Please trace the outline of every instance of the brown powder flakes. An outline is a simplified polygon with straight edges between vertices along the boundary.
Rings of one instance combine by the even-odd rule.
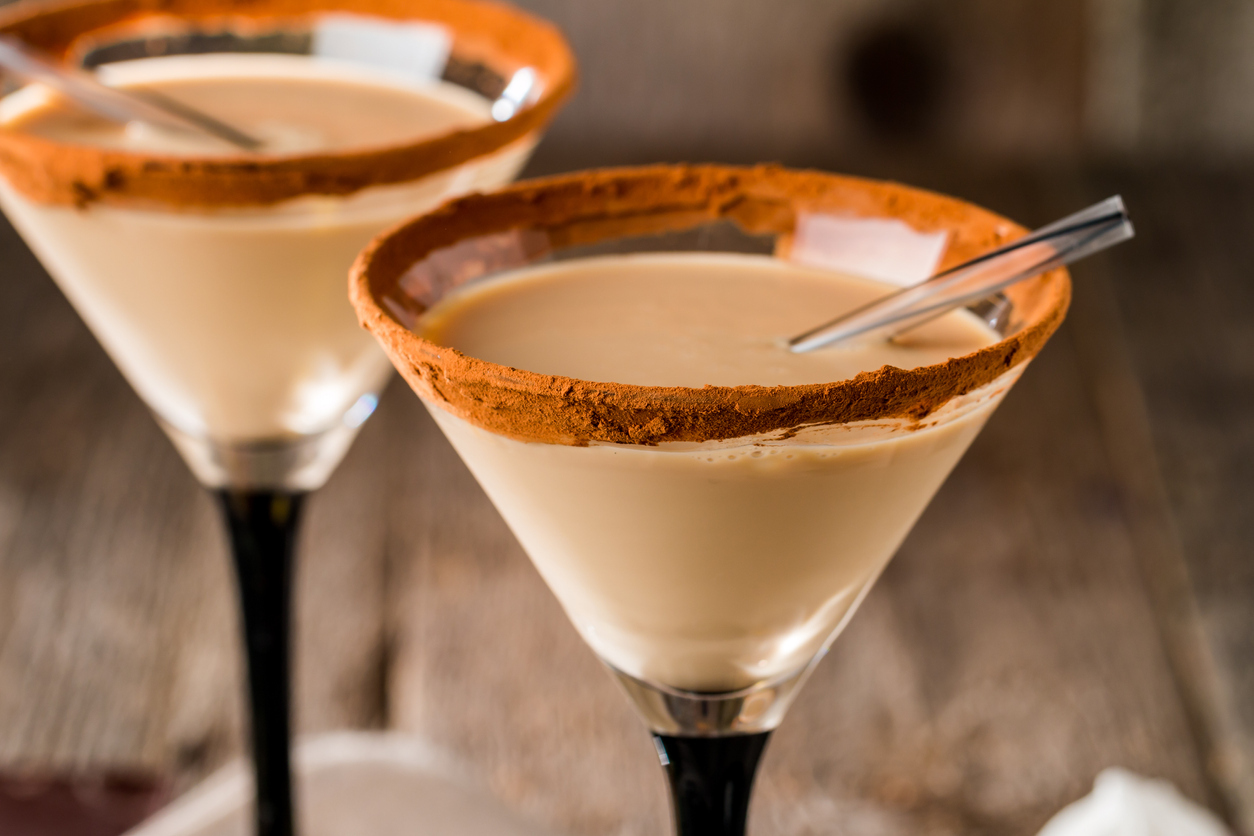
[[[923,232],[949,230],[949,244],[941,268],[957,264],[1022,234],[1025,230],[983,209],[955,199],[891,183],[775,167],[661,166],[631,169],[593,171],[516,184],[492,195],[472,195],[453,201],[376,239],[353,266],[349,292],[362,325],[373,332],[415,392],[479,427],[513,438],[569,445],[606,442],[652,445],[675,441],[696,442],[794,430],[802,426],[895,418],[922,419],[952,399],[985,385],[1034,356],[1061,322],[1071,297],[1067,272],[1061,268],[1007,290],[1019,328],[998,343],[940,364],[908,370],[887,366],[845,381],[800,386],[656,387],[599,383],[509,369],[430,343],[386,312],[403,275],[431,252],[480,237],[516,230],[545,233],[556,246],[685,229],[729,217],[750,231],[776,233],[778,253],[786,255],[796,213],[819,211],[856,216],[895,217]]]

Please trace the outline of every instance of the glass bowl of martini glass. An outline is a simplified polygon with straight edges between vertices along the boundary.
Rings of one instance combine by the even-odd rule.
[[[1071,292],[1066,272],[1059,269],[895,337],[793,354],[788,338],[908,283],[1021,236],[1023,228],[969,203],[898,185],[775,167],[664,166],[582,173],[511,186],[493,195],[463,197],[382,236],[358,257],[349,286],[354,306],[494,503],[584,639],[607,665],[649,726],[669,776],[679,834],[742,834],[758,756],[796,693],[997,404],[1062,320]]]
[[[501,4],[462,0],[192,0],[141,4],[127,0],[22,3],[0,12],[0,31],[71,66],[95,68],[104,83],[191,106],[259,138],[262,147],[248,154],[211,138],[101,119],[38,85],[26,85],[0,100],[0,205],[175,444],[199,480],[219,494],[231,534],[241,592],[248,657],[260,833],[292,832],[288,753],[288,630],[293,538],[302,496],[324,484],[373,408],[392,370],[383,352],[359,329],[343,291],[345,274],[357,252],[378,232],[455,194],[501,186],[517,175],[548,121],[574,88],[574,60],[564,40],[551,25]]]

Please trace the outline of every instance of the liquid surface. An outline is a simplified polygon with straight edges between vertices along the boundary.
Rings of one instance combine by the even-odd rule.
[[[345,291],[347,271],[357,253],[380,231],[463,191],[495,188],[513,179],[535,142],[529,137],[497,152],[411,182],[366,190],[346,197],[310,196],[268,207],[208,211],[123,208],[94,204],[82,209],[33,203],[0,179],[0,204],[134,388],[163,421],[200,480],[216,486],[256,477],[242,471],[244,458],[219,455],[220,448],[308,442],[300,476],[285,485],[311,489],[325,479],[392,370],[373,338],[359,327]],[[488,101],[442,82],[406,87],[390,75],[300,56],[206,55],[147,59],[109,66],[114,80],[153,87],[276,140],[274,148],[290,152],[380,143],[488,119]],[[198,138],[132,131],[72,112],[41,88],[31,86],[0,101],[0,123],[74,142],[116,143],[129,148],[173,154],[210,152]]]
[[[648,447],[602,444],[583,447],[524,442],[496,435],[428,403],[430,411],[503,516],[585,639],[611,666],[653,684],[700,692],[730,692],[797,673],[839,631],[1008,387],[1009,380],[943,408],[925,427],[827,427],[818,439],[806,432],[784,439]],[[670,385],[831,382],[888,364],[913,368],[976,350],[997,336],[965,311],[939,319],[904,343],[793,355],[782,348],[782,339],[891,289],[882,285],[757,256],[664,254],[590,259],[529,268],[464,290],[436,306],[418,323],[421,333],[469,354],[524,369],[610,382]]]
[[[791,385],[840,381],[888,365],[909,369],[969,353],[998,339],[982,321],[960,310],[919,328],[895,342],[877,341],[796,354],[782,347],[786,338],[885,294],[889,289],[879,283],[792,264],[767,256],[686,253],[602,257],[520,271],[504,279],[489,280],[448,297],[424,316],[422,330],[432,340],[482,359],[523,370],[603,382],[659,386]]]
[[[101,74],[105,81],[129,89],[152,90],[224,121],[264,141],[264,154],[276,155],[332,151],[391,145],[485,123],[489,118],[487,101],[452,85],[403,81],[336,61],[299,56],[223,54],[146,59],[105,66]],[[56,141],[153,153],[233,155],[239,151],[209,137],[156,129],[140,124],[122,125],[87,112],[74,103],[47,95],[43,104],[7,121],[5,126]]]

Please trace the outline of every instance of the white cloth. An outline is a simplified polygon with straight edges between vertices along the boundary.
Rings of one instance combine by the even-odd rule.
[[[1038,836],[1232,836],[1215,815],[1183,797],[1174,786],[1167,781],[1147,779],[1121,768],[1108,768],[1098,775],[1090,794],[1066,807],[1053,817],[1040,832]]]

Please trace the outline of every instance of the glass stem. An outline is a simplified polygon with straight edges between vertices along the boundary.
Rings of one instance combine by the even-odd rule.
[[[669,779],[678,836],[743,836],[752,786],[758,764],[770,735],[766,732],[714,737],[690,737],[655,734],[654,738]]]
[[[256,792],[256,836],[294,836],[294,821],[290,753],[291,731],[290,708],[290,676],[291,612],[295,541],[303,494],[273,491],[226,490],[217,492],[229,531],[240,597],[250,697],[250,720]]]

